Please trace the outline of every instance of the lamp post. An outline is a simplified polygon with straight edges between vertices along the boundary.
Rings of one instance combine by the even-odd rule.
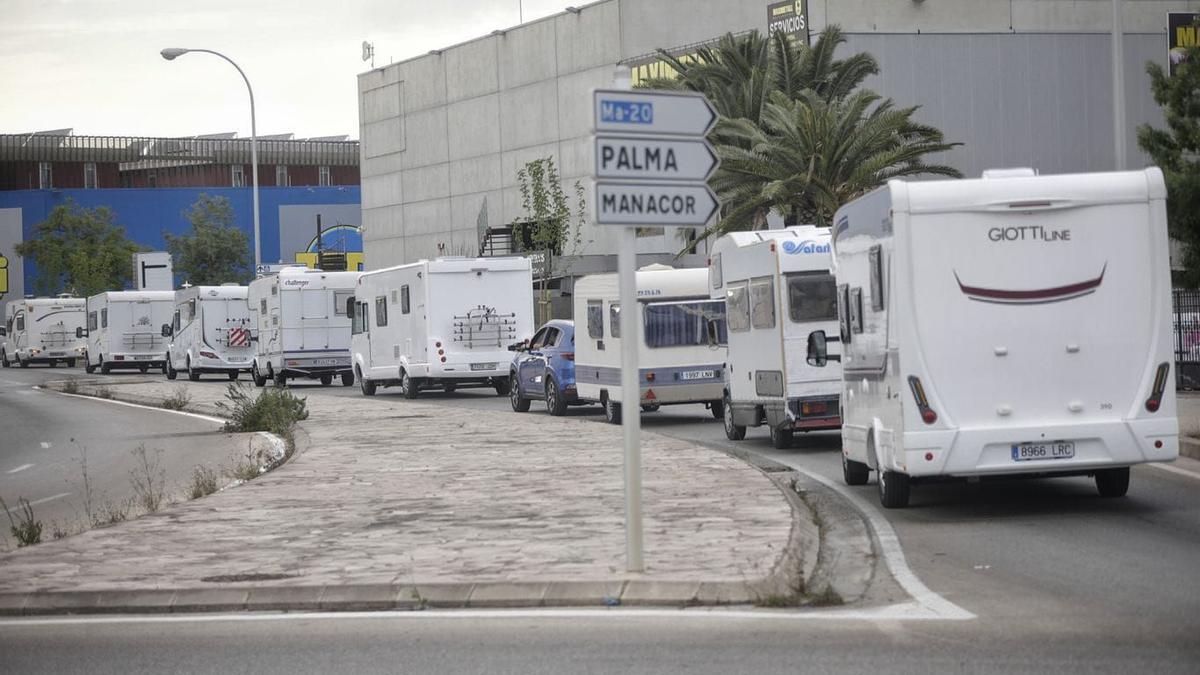
[[[172,60],[181,55],[191,52],[209,53],[224,59],[234,67],[242,77],[248,89],[250,102],[251,120],[252,185],[255,267],[256,274],[261,262],[261,254],[259,204],[257,146],[255,109],[253,92],[249,81],[242,69],[230,58],[216,51],[205,49],[167,48],[160,51],[162,57],[167,60]]]

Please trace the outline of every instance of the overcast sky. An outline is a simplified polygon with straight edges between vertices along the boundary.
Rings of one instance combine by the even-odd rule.
[[[358,138],[356,75],[370,68],[361,58],[361,41],[374,42],[376,67],[519,24],[518,0],[31,0],[0,0],[0,133],[18,133],[72,127],[76,134],[102,135],[185,136],[232,131],[249,137],[249,105],[244,83],[231,66],[211,54],[188,54],[169,62],[158,56],[163,47],[207,48],[225,53],[242,67],[254,88],[259,135],[293,132],[297,138],[343,134]],[[525,21],[559,12],[572,0],[522,0]]]

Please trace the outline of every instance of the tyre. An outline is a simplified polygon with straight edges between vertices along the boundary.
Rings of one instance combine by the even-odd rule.
[[[57,362],[52,360],[47,363],[49,368],[54,368],[57,366]]]
[[[1108,498],[1124,497],[1127,493],[1130,479],[1130,467],[1096,471],[1095,478],[1096,486],[1101,497]]]
[[[97,368],[89,362],[85,361],[84,369],[87,374],[93,374]]]
[[[508,389],[508,394],[511,406],[514,412],[527,412],[530,408],[530,399],[523,397],[520,392],[520,387],[515,382],[517,376],[515,373],[510,376],[510,385]]]
[[[274,374],[273,379],[275,386],[281,388],[286,387],[287,382],[287,378],[286,374],[282,370],[278,373]]]
[[[744,425],[737,425],[734,423],[732,407],[727,395],[721,405],[722,413],[722,417],[724,424],[725,433],[728,439],[732,441],[740,441],[745,438],[746,428]]]
[[[99,367],[100,372],[105,375],[110,374],[111,370],[110,364],[104,362],[101,356],[101,361]]]
[[[545,394],[545,399],[548,413],[553,416],[563,416],[568,408],[566,402],[553,378],[547,378]]]
[[[723,420],[724,416],[725,402],[722,400],[711,401],[709,405],[710,412],[715,420]]]
[[[149,366],[148,364],[144,364],[140,366],[139,367],[139,371],[144,374],[148,372]]]
[[[621,404],[614,401],[606,397],[604,403],[605,420],[611,424],[622,424]]]
[[[20,367],[23,368],[28,368],[29,366],[29,361],[27,360],[21,359],[18,354],[18,362]]]
[[[416,399],[419,394],[419,386],[417,382],[407,374],[407,372],[402,371],[401,376],[401,389],[405,398],[410,399]]]
[[[323,386],[329,386],[333,380],[333,376],[330,374],[326,374],[319,377],[320,384]]]
[[[362,394],[365,396],[374,396],[376,392],[377,386],[375,383],[368,380],[361,375],[361,372],[358,372],[358,380]]]
[[[231,371],[227,373],[227,378],[228,376],[229,381],[237,381],[239,378],[240,372],[235,370],[236,371]]]
[[[340,375],[341,386],[348,387],[352,386],[355,382],[355,374],[352,372],[345,372]]]
[[[770,436],[774,449],[789,449],[792,445],[794,435],[792,429],[783,429],[776,427],[770,427]]]
[[[867,484],[869,477],[870,469],[866,464],[850,460],[843,451],[842,458],[842,465],[844,482],[848,485],[854,486]]]
[[[457,383],[447,382],[443,384],[443,389],[445,393],[451,393],[455,392],[457,388]]]
[[[73,358],[67,361],[68,367],[73,368],[77,367],[77,359]]]
[[[252,366],[252,379],[256,387],[264,387],[267,381],[266,377],[260,373],[256,362],[254,362]]]
[[[171,361],[168,356],[166,363],[166,378],[169,380],[176,380],[178,375],[178,371],[174,368]]]
[[[196,382],[200,380],[200,372],[192,368],[190,360],[190,356],[186,363],[188,378],[191,382]]]
[[[509,378],[499,377],[493,379],[493,385],[498,396],[509,396],[512,386],[512,380]]]
[[[0,351],[0,364],[3,368],[7,368],[11,367],[6,355],[3,351]]]
[[[660,404],[645,404],[641,405],[642,412],[650,413],[659,411],[661,407]]]
[[[910,477],[906,474],[882,469],[879,473],[878,483],[880,500],[884,508],[904,508],[908,506],[910,497]]]

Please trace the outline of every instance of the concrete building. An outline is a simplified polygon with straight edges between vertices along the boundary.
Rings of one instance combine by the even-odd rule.
[[[363,227],[367,266],[376,268],[443,254],[477,251],[485,229],[508,224],[523,216],[516,172],[531,159],[554,156],[566,187],[582,180],[591,202],[590,90],[613,85],[616,65],[625,64],[638,76],[657,72],[657,47],[681,54],[726,33],[767,29],[769,19],[793,4],[758,0],[603,0],[359,75]],[[921,105],[918,120],[942,128],[948,140],[965,143],[941,159],[973,177],[988,167],[1032,166],[1044,173],[1109,170],[1115,167],[1110,0],[957,0],[950,2],[911,0],[810,0],[792,6],[807,12],[807,32],[814,40],[826,25],[839,24],[849,37],[840,55],[866,50],[877,58],[883,71],[866,85],[902,105]],[[1147,160],[1137,148],[1134,129],[1141,123],[1163,124],[1161,114],[1151,97],[1145,62],[1166,62],[1167,11],[1200,10],[1200,1],[1124,0],[1123,15],[1126,168],[1145,166]],[[613,267],[614,231],[589,225],[584,228],[579,271]],[[677,231],[644,232],[638,248],[644,260],[669,258],[684,245]],[[704,264],[702,250],[683,264]]]

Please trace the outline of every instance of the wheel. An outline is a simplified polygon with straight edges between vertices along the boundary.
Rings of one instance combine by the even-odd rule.
[[[54,368],[57,366],[57,362],[52,360],[47,363],[49,368]]]
[[[515,382],[517,376],[515,373],[510,376],[510,381],[513,381],[508,388],[508,394],[511,406],[514,412],[526,412],[530,409],[531,401],[521,395],[519,386]]]
[[[101,373],[106,375],[111,372],[111,368],[110,364],[104,362],[101,356],[101,361],[99,367]]]
[[[237,381],[239,378],[240,372],[235,370],[236,371],[231,371],[226,375],[230,381]]]
[[[144,374],[148,372],[149,366],[148,364],[144,364],[140,366],[139,367],[139,371]]]
[[[274,374],[273,378],[275,386],[281,388],[286,386],[287,382],[287,378],[286,374],[282,370],[278,373]]]
[[[866,464],[851,460],[843,452],[842,459],[843,478],[846,484],[854,486],[867,484],[869,477],[870,469]]]
[[[493,379],[493,385],[498,396],[508,396],[513,385],[511,378],[498,377]]]
[[[266,377],[260,373],[256,362],[254,362],[252,366],[252,378],[256,387],[264,387],[267,381]]]
[[[19,355],[18,356],[18,362],[20,367],[23,368],[28,368],[29,366],[29,361],[27,360],[21,359]]]
[[[879,471],[878,485],[881,504],[886,508],[904,508],[908,506],[910,495],[910,478],[907,474],[886,470]]]
[[[419,392],[419,386],[417,382],[410,378],[406,371],[401,373],[401,389],[405,398],[410,399],[417,399]]]
[[[178,375],[178,371],[174,368],[170,359],[168,355],[165,366],[166,370],[166,378],[169,380],[176,380]]]
[[[770,432],[770,437],[774,448],[779,449],[787,449],[791,447],[793,439],[793,431],[790,429],[783,429],[776,427],[771,427]]]
[[[605,398],[604,403],[605,420],[611,424],[621,424],[622,420],[621,411],[621,404],[612,400],[609,398]]]
[[[7,368],[11,367],[6,355],[3,351],[0,351],[0,364],[3,368]]]
[[[355,374],[352,372],[344,372],[340,375],[341,385],[344,387],[349,387],[353,385],[355,381]]]
[[[723,422],[726,435],[729,440],[738,441],[745,439],[746,430],[746,426],[742,425],[737,425],[734,423],[732,407],[727,395],[721,405]]]
[[[1125,496],[1128,490],[1130,478],[1130,467],[1097,471],[1095,475],[1096,486],[1101,497],[1108,498],[1113,498]]]
[[[641,405],[641,411],[648,413],[657,412],[661,408],[660,404],[645,404]]]
[[[362,394],[365,396],[374,396],[376,392],[377,386],[375,383],[368,380],[361,375],[361,372],[358,372],[358,380]]]
[[[189,381],[195,382],[200,380],[200,372],[192,368],[190,360],[190,356],[187,360],[186,365],[188,377]]]
[[[447,382],[443,384],[443,390],[447,393],[453,393],[457,388],[457,383]]]
[[[567,404],[553,378],[547,378],[545,394],[545,399],[548,413],[553,416],[560,416],[564,415],[567,409]]]
[[[333,376],[330,374],[326,374],[320,376],[319,380],[322,386],[329,386],[333,380]]]
[[[73,358],[68,360],[67,361],[68,367],[73,368],[77,367],[77,359]]]
[[[87,374],[93,374],[97,368],[89,362],[85,361],[84,369]]]

